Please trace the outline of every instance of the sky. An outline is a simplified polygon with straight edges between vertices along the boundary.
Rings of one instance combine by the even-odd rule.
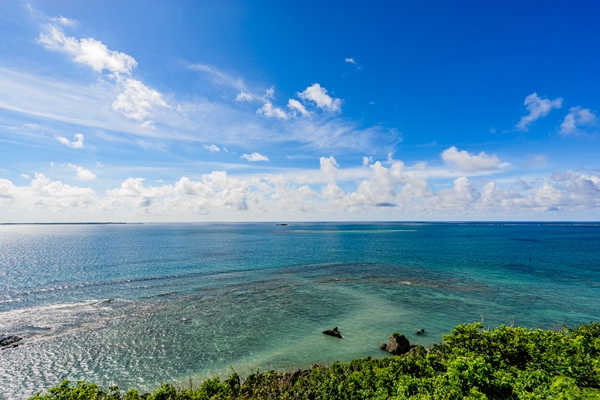
[[[600,221],[600,3],[593,1],[516,1],[492,2],[404,1],[186,1],[18,1],[0,0],[0,222],[23,222],[410,221]]]

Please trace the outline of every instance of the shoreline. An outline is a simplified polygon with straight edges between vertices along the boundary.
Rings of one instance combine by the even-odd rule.
[[[314,365],[309,368],[289,371],[257,370],[242,378],[234,369],[226,379],[212,378],[199,383],[190,379],[180,385],[163,383],[156,387],[151,395],[173,400],[217,398],[221,399],[286,398],[292,399],[309,397],[330,398],[348,397],[353,398],[389,397],[395,395],[411,397],[417,395],[439,398],[544,398],[569,395],[579,398],[600,398],[600,376],[587,372],[600,361],[600,323],[592,323],[559,331],[534,330],[503,325],[493,329],[487,329],[480,323],[458,325],[449,333],[444,335],[442,342],[429,348],[417,346],[392,357],[355,359],[346,363],[334,362],[328,365]],[[80,382],[76,384],[65,382],[49,390],[54,394],[35,396],[35,400],[52,399],[60,392],[60,399],[92,399],[105,390],[92,383]],[[113,399],[143,399],[139,391],[134,388],[122,393],[114,386],[109,389]],[[536,380],[531,382],[531,374],[535,374]],[[540,352],[538,348],[547,349]]]

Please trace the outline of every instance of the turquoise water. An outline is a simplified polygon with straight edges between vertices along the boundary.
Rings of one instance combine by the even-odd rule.
[[[212,376],[228,376],[232,368],[243,375],[258,368],[286,370],[368,356],[384,357],[378,346],[395,330],[406,334],[411,341],[430,346],[457,324],[484,320],[485,325],[515,324],[532,328],[551,328],[600,320],[600,223],[548,224],[493,224],[409,223],[369,224],[309,223],[278,226],[271,224],[30,225],[0,225],[0,335],[15,334],[25,337],[20,347],[0,351],[0,399],[21,399],[64,380],[85,379],[103,384],[151,390],[164,380],[186,385],[190,377],[196,382]],[[345,337],[341,340],[320,334],[336,325]],[[423,337],[413,334],[419,328],[426,328]]]

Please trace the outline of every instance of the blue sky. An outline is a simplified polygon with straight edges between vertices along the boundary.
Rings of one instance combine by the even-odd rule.
[[[444,220],[598,220],[600,208],[600,96],[600,30],[597,22],[600,6],[596,2],[510,1],[494,4],[476,1],[370,2],[111,1],[73,2],[0,2],[0,220],[6,222],[139,221]]]

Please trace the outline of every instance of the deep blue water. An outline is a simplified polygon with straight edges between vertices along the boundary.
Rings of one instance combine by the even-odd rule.
[[[266,224],[34,225],[0,225],[0,335],[17,334],[26,338],[18,348],[0,351],[0,399],[21,399],[66,379],[85,379],[100,383],[151,390],[162,381],[180,382],[230,374],[230,366],[242,374],[257,368],[291,369],[367,356],[386,356],[378,347],[395,330],[406,334],[413,341],[429,346],[458,324],[484,320],[485,325],[509,324],[513,316],[517,325],[533,328],[551,328],[600,320],[600,223],[464,223],[349,223],[293,224],[282,226]],[[343,341],[320,334],[336,325],[345,336]],[[423,337],[413,334],[419,328],[426,328]]]

